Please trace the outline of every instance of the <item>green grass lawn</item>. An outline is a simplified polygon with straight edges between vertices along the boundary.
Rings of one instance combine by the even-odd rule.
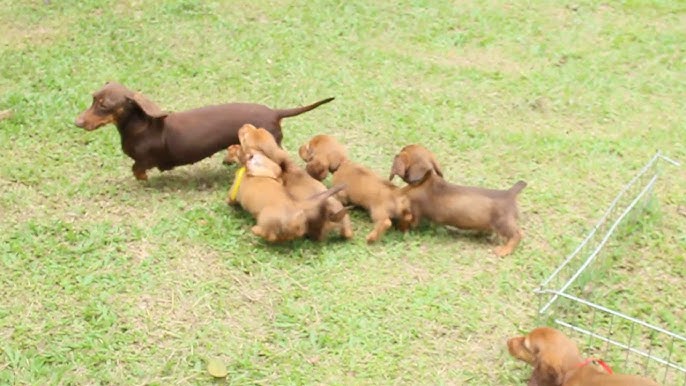
[[[681,1],[403,1],[149,1],[0,1],[0,110],[11,109],[13,116],[0,122],[0,384],[211,384],[206,361],[215,357],[227,364],[230,384],[405,384],[524,385],[530,371],[507,355],[504,339],[536,326],[534,289],[584,236],[621,187],[659,149],[674,159],[686,162],[686,9]],[[249,233],[252,217],[224,203],[235,169],[221,164],[222,155],[165,173],[151,172],[149,182],[136,182],[112,125],[89,133],[72,125],[76,116],[90,104],[90,93],[114,79],[146,95],[165,109],[178,110],[227,101],[259,102],[275,107],[294,107],[334,95],[337,100],[301,116],[284,120],[284,146],[292,153],[314,134],[332,133],[349,146],[350,157],[387,176],[394,154],[405,144],[421,142],[437,154],[449,181],[505,189],[521,178],[529,183],[519,198],[525,239],[513,255],[496,259],[491,240],[427,225],[406,235],[391,230],[379,244],[367,246],[363,237],[372,226],[363,212],[354,211],[355,238],[349,242],[298,242],[269,246]],[[607,288],[627,287],[632,297],[612,300],[622,311],[681,333],[686,331],[683,296],[686,291],[686,168],[667,167],[657,188],[655,212],[623,246],[623,257]]]

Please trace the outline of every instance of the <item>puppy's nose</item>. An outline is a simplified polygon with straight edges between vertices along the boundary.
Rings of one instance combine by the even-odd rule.
[[[76,126],[80,128],[84,128],[85,124],[85,120],[80,116],[78,117],[77,117],[74,123],[75,125]]]

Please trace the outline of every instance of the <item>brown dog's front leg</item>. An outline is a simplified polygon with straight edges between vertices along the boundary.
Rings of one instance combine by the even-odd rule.
[[[134,176],[137,180],[146,181],[147,181],[148,177],[146,172],[147,168],[143,166],[136,162],[132,167],[132,171],[134,175]]]

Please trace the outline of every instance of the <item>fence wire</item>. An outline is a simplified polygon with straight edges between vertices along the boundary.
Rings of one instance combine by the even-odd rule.
[[[623,372],[646,375],[665,385],[686,385],[686,337],[601,305],[587,299],[593,289],[593,279],[604,271],[611,268],[603,259],[603,252],[611,248],[610,242],[615,239],[621,224],[641,213],[652,197],[652,193],[660,175],[660,160],[679,167],[679,162],[672,160],[658,152],[621,190],[585,238],[541,284],[536,291],[539,297],[538,316],[556,324],[562,329],[585,337],[586,352],[591,356],[601,357]]]

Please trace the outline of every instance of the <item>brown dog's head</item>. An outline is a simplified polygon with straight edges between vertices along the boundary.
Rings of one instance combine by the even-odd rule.
[[[561,386],[567,373],[576,368],[582,360],[576,344],[560,331],[547,327],[538,327],[525,336],[513,337],[506,342],[510,355],[531,365],[534,369],[531,377],[538,386]]]
[[[443,178],[443,174],[441,168],[433,153],[420,144],[412,144],[403,147],[399,153],[395,156],[390,175],[388,180],[392,180],[395,175],[400,176],[406,183],[411,184],[417,183],[424,176],[427,171],[431,171]]]
[[[108,124],[113,123],[117,123],[122,117],[126,116],[133,111],[139,111],[151,118],[165,118],[169,113],[161,110],[158,106],[140,93],[134,93],[122,85],[115,82],[108,82],[99,90],[93,94],[93,100],[91,106],[77,117],[75,121],[75,126],[91,131]]]
[[[321,181],[326,178],[329,172],[334,172],[339,168],[341,164],[347,160],[347,149],[333,137],[328,135],[317,135],[310,140],[307,144],[303,145],[299,148],[299,155],[306,163],[306,171],[314,178]]]

